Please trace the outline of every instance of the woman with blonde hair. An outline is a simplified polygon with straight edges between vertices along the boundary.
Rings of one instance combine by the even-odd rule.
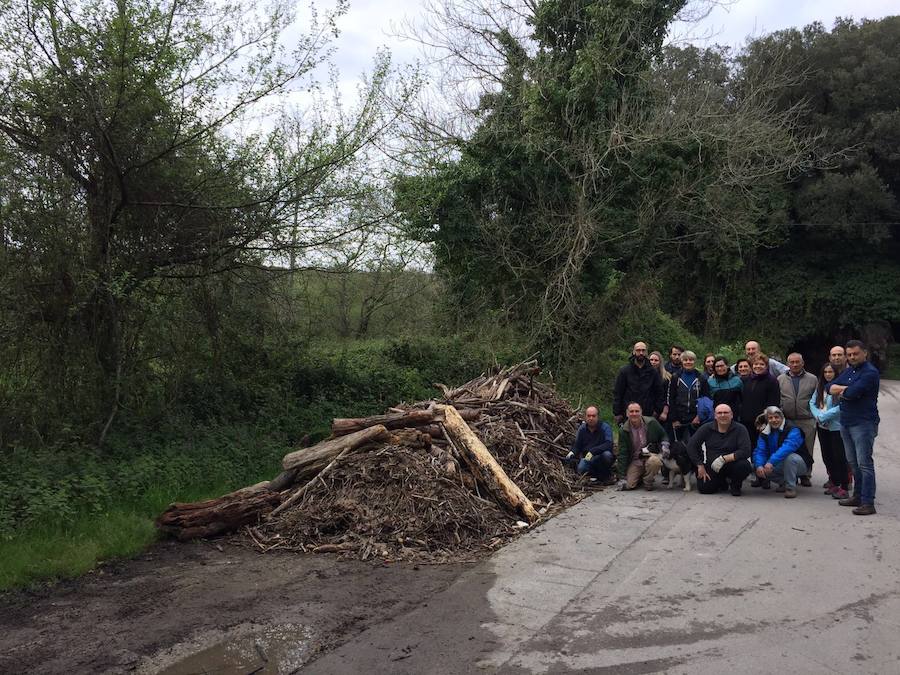
[[[672,377],[672,375],[665,367],[662,355],[659,351],[652,351],[649,356],[649,361],[652,368],[658,371],[663,382],[664,387],[667,388],[668,384]]]

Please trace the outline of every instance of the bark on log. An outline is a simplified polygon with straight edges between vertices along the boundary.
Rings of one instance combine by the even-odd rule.
[[[391,433],[391,443],[404,446],[413,449],[419,449],[428,451],[431,447],[432,438],[428,433],[414,429],[399,429]]]
[[[396,429],[421,426],[432,423],[435,419],[433,409],[415,410],[402,413],[394,413],[363,418],[335,418],[332,423],[332,433],[335,438],[378,425],[388,429]]]
[[[279,492],[287,489],[296,481],[297,471],[295,470],[288,470],[281,473],[275,478],[270,481],[267,487],[268,492]]]
[[[256,523],[263,516],[271,511],[282,499],[282,495],[267,491],[268,481],[250,487],[241,489],[218,498],[194,503],[173,503],[156,519],[156,526],[164,533],[183,541],[199,538],[208,538],[234,531],[245,525]]]
[[[470,470],[477,478],[480,484],[485,486],[499,503],[511,511],[520,515],[532,523],[540,517],[530,501],[521,490],[509,477],[481,441],[469,427],[453,406],[438,406],[444,413],[444,426],[448,435],[463,456]]]
[[[390,432],[382,425],[376,425],[348,435],[326,440],[314,446],[298,450],[285,455],[282,462],[284,471],[297,469],[295,481],[300,482],[313,476],[323,469],[332,460],[343,451],[355,449],[370,443],[386,443],[390,441]]]
[[[436,408],[417,409],[399,413],[392,413],[361,418],[335,418],[332,422],[332,437],[338,437],[377,425],[381,425],[388,429],[396,429],[422,427],[442,420],[442,414],[438,412]],[[481,415],[481,411],[475,408],[457,410],[466,421],[474,421]]]

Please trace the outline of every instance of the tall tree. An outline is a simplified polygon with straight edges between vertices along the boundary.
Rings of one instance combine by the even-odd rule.
[[[768,100],[771,90],[780,85],[760,78],[743,90],[725,90],[721,82],[661,76],[667,28],[686,4],[683,0],[656,0],[638,3],[622,0],[547,0],[513,5],[530,30],[524,35],[499,21],[487,5],[483,13],[496,21],[471,21],[470,35],[482,35],[504,63],[473,112],[471,133],[457,141],[458,152],[432,171],[404,177],[398,183],[399,200],[413,232],[435,244],[436,263],[465,304],[500,307],[531,329],[536,337],[559,347],[559,338],[578,338],[609,325],[627,298],[637,303],[637,311],[653,311],[658,263],[680,243],[705,244],[704,255],[723,267],[743,264],[734,254],[771,229],[766,220],[767,186],[806,166],[808,145],[794,133],[797,110],[774,111]],[[449,43],[446,53],[464,59],[471,53]],[[719,58],[718,77],[732,65]]]
[[[345,199],[336,188],[336,176],[360,148],[369,142],[379,127],[377,95],[387,69],[386,59],[377,65],[372,83],[355,116],[307,124],[301,142],[286,146],[280,128],[270,133],[258,121],[270,107],[308,82],[327,55],[328,42],[344,3],[296,37],[293,50],[284,49],[284,30],[293,19],[287,4],[223,3],[212,0],[27,0],[0,3],[0,158],[9,167],[1,186],[0,203],[5,267],[2,273],[3,334],[28,339],[37,350],[22,368],[48,387],[65,385],[88,415],[100,420],[101,438],[120,402],[123,377],[142,351],[141,325],[164,282],[213,275],[242,264],[260,265],[278,254],[302,251],[341,234],[322,225],[329,207]],[[298,210],[309,227],[296,232]],[[99,419],[97,406],[109,414]]]

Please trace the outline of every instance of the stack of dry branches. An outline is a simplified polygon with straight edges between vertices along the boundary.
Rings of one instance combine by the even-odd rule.
[[[241,529],[244,536],[262,551],[282,549],[310,552],[335,552],[364,559],[466,560],[493,550],[543,515],[581,499],[581,485],[561,461],[574,437],[579,420],[570,406],[558,396],[552,386],[535,379],[541,370],[531,361],[483,375],[453,390],[439,383],[444,398],[399,406],[380,416],[333,420],[331,439],[284,456],[284,472],[274,480],[202,504],[174,504],[158,519],[159,528],[183,540]],[[232,513],[241,517],[229,522]]]

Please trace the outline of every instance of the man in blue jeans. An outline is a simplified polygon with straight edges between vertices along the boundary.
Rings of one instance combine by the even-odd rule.
[[[847,499],[838,501],[841,506],[852,506],[854,515],[871,515],[876,513],[874,504],[876,485],[873,452],[874,441],[878,432],[879,418],[877,404],[880,381],[879,371],[867,359],[867,351],[863,343],[857,340],[851,340],[846,345],[847,367],[830,384],[827,392],[840,397],[840,409],[841,435],[845,448],[846,457],[854,476],[853,494]]]
[[[566,464],[575,469],[578,474],[588,473],[592,480],[607,483],[612,481],[612,470],[615,460],[613,453],[613,439],[612,430],[609,424],[600,421],[598,410],[595,406],[589,406],[585,411],[585,422],[579,427],[571,450],[565,458]]]

